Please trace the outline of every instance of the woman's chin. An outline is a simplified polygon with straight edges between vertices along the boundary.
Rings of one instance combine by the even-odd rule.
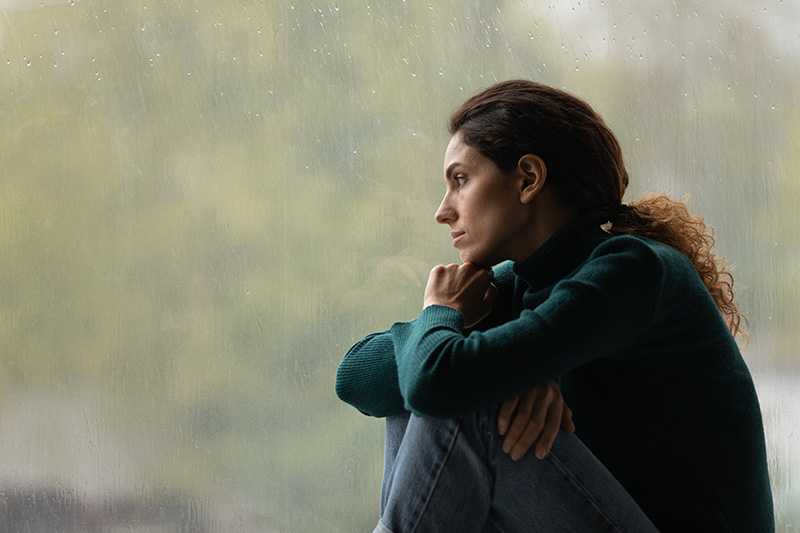
[[[471,253],[468,251],[463,250],[459,250],[459,256],[462,262],[463,263],[470,262],[474,264],[482,264],[485,259],[482,254]]]
[[[490,268],[499,262],[500,262],[487,253],[475,252],[471,252],[463,249],[458,251],[462,264],[468,262],[483,268]]]

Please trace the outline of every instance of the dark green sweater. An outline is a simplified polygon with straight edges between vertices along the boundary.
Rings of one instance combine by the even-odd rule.
[[[577,435],[616,476],[661,531],[774,531],[773,509],[760,407],[749,371],[711,295],[687,257],[668,245],[637,235],[610,235],[589,219],[579,219],[561,228],[525,261],[500,263],[492,269],[499,290],[492,314],[472,329],[463,328],[464,316],[452,307],[429,305],[411,322],[395,322],[388,330],[370,334],[351,347],[337,368],[336,396],[369,416],[382,417],[407,411],[423,416],[450,417],[501,402],[539,382],[557,381],[574,416]]]

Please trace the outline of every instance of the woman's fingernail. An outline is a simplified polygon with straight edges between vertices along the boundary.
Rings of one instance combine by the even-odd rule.
[[[501,421],[499,424],[499,431],[500,435],[504,435],[507,428],[507,424],[505,421]]]
[[[536,454],[537,458],[541,460],[542,459],[544,458],[545,454],[545,452],[539,449],[537,449]]]

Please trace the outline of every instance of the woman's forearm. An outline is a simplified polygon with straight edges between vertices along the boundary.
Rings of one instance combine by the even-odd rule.
[[[351,347],[338,366],[336,377],[336,394],[343,401],[351,405],[364,414],[379,418],[411,411],[400,391],[394,345],[390,330],[386,330],[369,334]],[[483,330],[505,322],[511,318],[510,299],[514,278],[511,261],[507,261],[493,268],[493,278],[498,291],[492,313],[471,328],[465,328],[465,333],[475,330]]]
[[[343,401],[351,405],[366,415],[381,418],[406,411],[403,398],[400,392],[393,344],[389,330],[370,334],[353,345],[348,351],[338,366],[336,376],[336,394]]]

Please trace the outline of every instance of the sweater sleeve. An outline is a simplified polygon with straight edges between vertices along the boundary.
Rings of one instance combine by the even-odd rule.
[[[486,330],[464,334],[462,314],[453,308],[441,305],[428,305],[413,321],[394,323],[389,331],[394,345],[400,391],[406,402],[406,409],[416,414],[443,418],[469,412],[479,407],[499,402],[536,384],[558,379],[567,372],[596,358],[614,356],[631,345],[653,322],[661,295],[664,267],[656,252],[640,239],[624,236],[603,242],[572,275],[557,282],[546,300],[532,309],[524,309],[518,318]]]
[[[354,407],[364,415],[380,418],[407,412],[409,407],[402,396],[399,386],[396,360],[391,332],[387,330],[369,334],[351,347],[337,367],[335,390],[338,398]]]
[[[401,413],[405,411],[403,398],[400,393],[394,349],[391,334],[387,331],[370,334],[353,345],[348,351],[338,366],[336,376],[336,393],[339,399],[353,406],[363,414],[379,418]]]
[[[351,347],[337,367],[335,389],[337,397],[342,401],[349,404],[365,415],[380,418],[409,411],[408,407],[400,391],[394,346],[390,330],[369,334]],[[510,261],[493,267],[495,283],[499,290],[493,313],[472,329],[485,329],[507,319],[508,309],[507,301],[513,280]]]

